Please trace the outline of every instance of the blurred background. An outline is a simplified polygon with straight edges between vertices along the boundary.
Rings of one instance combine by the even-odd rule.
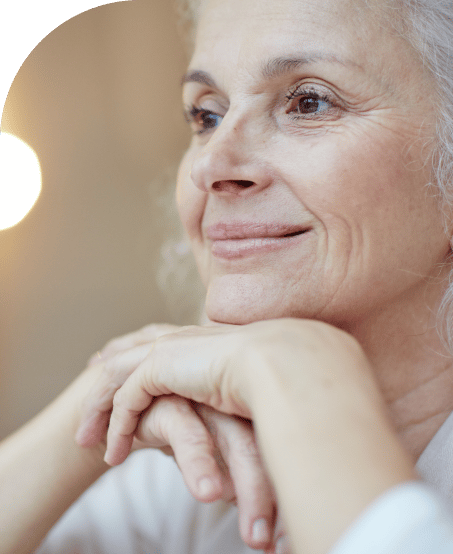
[[[165,206],[173,191],[175,169],[189,138],[189,131],[183,118],[180,96],[180,78],[186,67],[187,59],[173,3],[167,0],[136,0],[100,6],[69,20],[46,37],[27,58],[12,84],[1,120],[1,131],[16,135],[32,147],[38,156],[42,171],[42,192],[35,206],[21,223],[0,233],[0,439],[40,410],[83,369],[89,356],[111,338],[136,329],[150,322],[191,322],[190,308],[179,314],[156,285],[156,276],[162,264],[162,246],[167,238],[175,234],[177,225],[174,212]]]

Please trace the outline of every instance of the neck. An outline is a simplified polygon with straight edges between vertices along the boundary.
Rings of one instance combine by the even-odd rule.
[[[440,338],[436,327],[438,307],[445,290],[445,280],[441,286],[423,285],[423,291],[414,291],[410,298],[400,298],[387,309],[382,309],[353,330],[352,334],[356,337],[364,348],[375,370],[377,379],[389,409],[390,416],[403,443],[412,456],[415,462],[442,424],[453,410],[453,359]]]

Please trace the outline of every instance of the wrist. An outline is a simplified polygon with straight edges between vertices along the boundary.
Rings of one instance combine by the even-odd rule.
[[[326,329],[327,334],[322,337],[322,326],[310,328],[312,322],[299,326],[288,321],[281,328],[285,334],[276,331],[273,340],[266,339],[258,348],[252,348],[249,354],[249,385],[246,389],[260,448],[272,479],[287,527],[294,540],[305,541],[310,552],[325,552],[366,506],[387,489],[416,477],[410,458],[401,445],[392,427],[369,365],[358,344],[340,331]],[[300,491],[304,491],[304,502],[300,502]]]
[[[106,448],[105,440],[101,441],[93,447],[82,447],[77,444],[75,437],[81,421],[83,409],[82,409],[87,393],[91,388],[96,380],[100,372],[100,366],[93,365],[85,369],[63,392],[54,402],[49,405],[47,409],[52,412],[52,418],[56,424],[54,431],[56,439],[66,443],[72,453],[79,461],[81,468],[85,468],[89,473],[93,472],[97,475],[101,474],[109,467],[103,460]]]

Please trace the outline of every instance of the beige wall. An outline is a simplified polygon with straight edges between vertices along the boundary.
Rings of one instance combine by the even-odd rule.
[[[137,0],[103,6],[84,13],[62,25],[40,43],[22,66],[12,86],[2,118],[2,130],[16,134],[32,146],[39,156],[43,171],[43,192],[37,204],[25,220],[15,227],[0,233],[0,438],[34,414],[68,383],[84,366],[86,359],[110,338],[151,322],[172,319],[162,294],[155,287],[155,269],[160,262],[159,249],[166,228],[157,201],[160,191],[154,180],[169,166],[175,165],[188,141],[188,130],[182,116],[179,81],[186,62],[170,0]]]

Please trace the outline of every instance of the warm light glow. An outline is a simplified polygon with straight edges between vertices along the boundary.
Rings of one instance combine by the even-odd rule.
[[[2,132],[0,136],[0,230],[14,226],[24,218],[34,205],[41,191],[41,171],[38,157],[32,148],[15,136]]]

